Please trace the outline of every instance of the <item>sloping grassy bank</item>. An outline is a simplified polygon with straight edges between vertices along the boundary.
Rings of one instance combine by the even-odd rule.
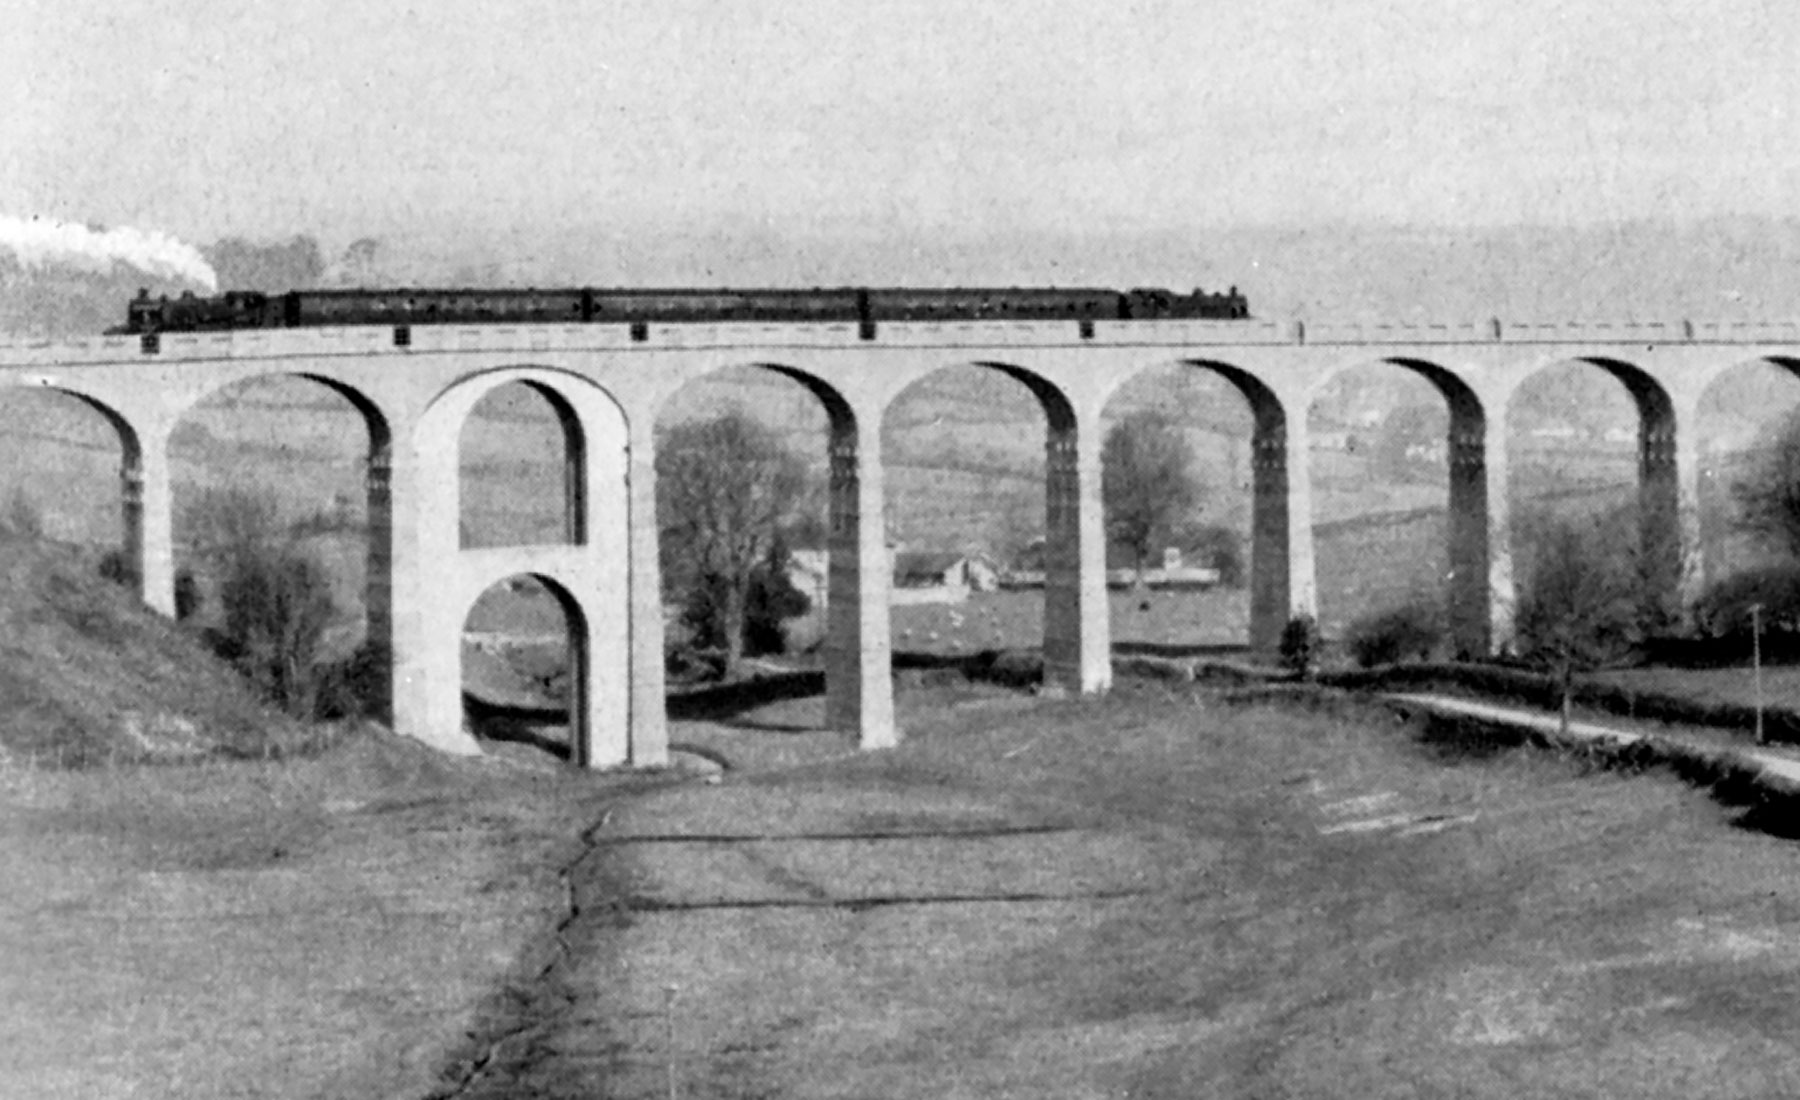
[[[334,735],[330,728],[301,726],[262,704],[234,671],[214,656],[190,631],[144,608],[128,589],[99,578],[96,559],[76,547],[9,537],[0,543],[0,716],[0,763],[40,768],[225,756],[262,758],[305,750]]]
[[[455,1084],[485,1050],[490,1021],[543,967],[541,947],[568,909],[560,874],[580,851],[579,832],[652,777],[612,776],[453,758],[377,729],[365,729],[301,759],[187,761],[162,766],[0,772],[0,1032],[0,1094],[11,1097],[420,1097]]]

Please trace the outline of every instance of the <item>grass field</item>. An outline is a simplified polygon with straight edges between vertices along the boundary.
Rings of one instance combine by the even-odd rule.
[[[561,772],[519,745],[494,745],[490,763],[453,762],[379,732],[345,739],[312,760],[66,772],[0,767],[0,1063],[18,1096],[238,1097],[662,1097],[672,1058],[681,1096],[1768,1096],[1800,1092],[1800,883],[1793,844],[1731,826],[1731,812],[1667,776],[1600,773],[1536,749],[1451,751],[1377,709],[1252,704],[1126,680],[1106,699],[1059,703],[978,685],[911,678],[897,694],[903,746],[867,755],[821,727],[821,700],[794,700],[672,730],[676,741],[732,760],[722,782]]]
[[[1728,703],[1750,706],[1756,702],[1755,675],[1751,668],[1686,669],[1657,667],[1653,668],[1614,670],[1592,674],[1591,679],[1636,689],[1686,697],[1702,703]],[[1800,666],[1783,665],[1763,668],[1762,673],[1763,701],[1766,706],[1800,710]]]
[[[1770,1096],[1800,1092],[1800,887],[1793,844],[1729,827],[1725,810],[1670,778],[1601,774],[1535,749],[1457,753],[1424,743],[1384,712],[1305,712],[1127,685],[1105,701],[1060,705],[972,686],[902,692],[906,744],[889,754],[857,754],[817,728],[818,701],[785,702],[722,725],[684,725],[677,734],[738,761],[720,786],[671,786],[621,806],[578,871],[569,963],[517,1007],[518,1038],[471,1086],[466,1097],[663,1097],[671,1065],[681,1097]]]
[[[891,612],[893,644],[897,650],[944,654],[969,653],[987,649],[1037,646],[1043,641],[1043,593],[1040,589],[973,593],[965,603],[895,606]],[[1109,591],[1108,604],[1113,642],[1141,642],[1172,645],[1243,646],[1248,640],[1248,595],[1246,590],[1215,588],[1203,590],[1174,590],[1137,593],[1124,590]]]
[[[534,934],[555,883],[555,855],[570,840],[565,777],[445,761],[422,747],[374,734],[313,761],[195,765],[71,772],[0,769],[0,958],[0,1093],[21,1097],[275,1097],[423,1095],[436,1079],[459,1037]]]

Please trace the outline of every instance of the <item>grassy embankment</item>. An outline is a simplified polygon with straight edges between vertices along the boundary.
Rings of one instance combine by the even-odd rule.
[[[10,1096],[210,1097],[423,1095],[448,1070],[496,989],[528,961],[522,952],[561,909],[558,875],[576,833],[631,783],[448,759],[371,726],[301,727],[263,706],[183,628],[144,611],[124,589],[97,579],[93,562],[68,546],[0,540],[0,881],[0,1092]]]

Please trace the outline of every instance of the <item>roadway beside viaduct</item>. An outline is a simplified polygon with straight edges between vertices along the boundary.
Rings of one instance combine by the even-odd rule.
[[[1047,685],[1071,693],[1103,693],[1111,680],[1100,488],[1101,413],[1112,393],[1138,373],[1181,364],[1221,375],[1242,394],[1254,416],[1250,642],[1270,646],[1291,614],[1316,612],[1306,410],[1337,374],[1381,362],[1417,371],[1442,393],[1450,413],[1449,600],[1453,638],[1462,651],[1489,651],[1511,637],[1514,589],[1507,504],[1506,410],[1522,383],[1541,370],[1564,363],[1589,363],[1623,382],[1639,412],[1640,513],[1660,584],[1686,599],[1705,581],[1698,522],[1698,409],[1706,388],[1730,368],[1765,361],[1800,374],[1800,323],[1360,326],[1259,322],[1099,322],[1085,339],[1072,322],[886,323],[871,341],[851,326],[756,324],[658,326],[638,341],[622,326],[413,327],[407,337],[383,327],[249,331],[101,338],[77,342],[0,344],[0,403],[10,387],[44,387],[70,395],[99,410],[120,436],[126,548],[149,606],[172,614],[174,585],[169,438],[182,416],[215,391],[265,375],[303,376],[337,391],[358,408],[368,428],[369,633],[392,652],[391,705],[395,730],[450,751],[477,751],[462,725],[460,635],[467,613],[482,591],[510,575],[535,575],[563,602],[577,646],[575,759],[586,766],[657,765],[668,756],[652,431],[660,408],[686,383],[729,367],[760,366],[800,381],[829,413],[830,559],[826,666],[828,722],[873,749],[895,743],[880,439],[884,411],[906,387],[945,367],[972,365],[999,370],[1027,384],[1045,409],[1047,465],[1045,655]],[[463,550],[459,543],[459,442],[465,420],[485,393],[516,381],[543,393],[564,423],[569,487],[567,539],[556,545]]]

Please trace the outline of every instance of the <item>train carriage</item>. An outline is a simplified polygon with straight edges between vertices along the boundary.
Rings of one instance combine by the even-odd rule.
[[[574,289],[328,289],[292,291],[275,297],[256,291],[229,291],[217,297],[150,298],[144,291],[128,305],[124,333],[356,325],[627,323],[640,338],[651,325],[732,322],[805,323],[858,323],[865,338],[873,338],[880,322],[1076,320],[1086,335],[1099,320],[1246,319],[1249,305],[1235,287],[1222,294],[1197,290],[1185,296],[1160,288],[1137,288],[1127,291],[1098,288],[844,288],[800,289],[656,288]]]

